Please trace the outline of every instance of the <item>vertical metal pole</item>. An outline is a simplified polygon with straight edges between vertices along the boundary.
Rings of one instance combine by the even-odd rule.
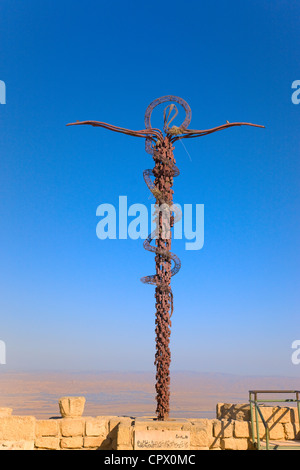
[[[259,415],[258,410],[257,395],[255,392],[254,396],[255,406],[255,416],[256,422],[257,440],[257,447],[259,451],[260,449],[260,440],[259,423]]]
[[[170,320],[172,304],[171,281],[171,261],[170,257],[171,243],[171,234],[172,218],[169,211],[162,211],[157,209],[163,204],[169,207],[173,204],[173,192],[172,188],[173,182],[173,166],[174,158],[171,144],[168,138],[165,138],[163,142],[157,146],[154,153],[155,165],[153,172],[155,179],[156,208],[157,212],[156,217],[157,231],[156,248],[156,288],[155,292],[156,304],[156,353],[155,357],[156,373],[156,391],[157,407],[156,411],[158,420],[163,420],[168,418],[170,409],[170,373],[171,355],[170,348],[171,320]]]
[[[299,391],[296,391],[297,408],[298,412],[299,429],[300,431],[300,408],[299,395]]]
[[[251,423],[252,439],[253,445],[255,445],[255,435],[254,418],[253,408],[252,397],[252,393],[250,390],[249,394],[250,412],[251,419]]]

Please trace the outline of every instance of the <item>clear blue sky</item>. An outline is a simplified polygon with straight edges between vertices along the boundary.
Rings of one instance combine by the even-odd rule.
[[[185,251],[183,241],[175,241],[173,248],[182,260],[182,270],[173,280],[174,310],[171,343],[173,369],[260,375],[299,375],[300,368],[291,364],[291,342],[300,338],[299,319],[299,138],[300,106],[291,103],[292,81],[300,79],[299,1],[198,1],[99,1],[2,0],[0,6],[0,79],[7,83],[6,105],[0,105],[1,138],[0,142],[1,214],[0,248],[1,256],[0,337],[7,345],[7,365],[3,369],[153,370],[154,345],[154,287],[142,285],[139,278],[154,272],[154,257],[143,249],[141,240],[99,240],[96,236],[96,207],[102,203],[117,204],[119,195],[128,195],[128,203],[152,203],[142,176],[143,169],[152,167],[151,157],[144,152],[144,140],[90,127],[65,127],[66,123],[78,120],[94,119],[134,129],[142,129],[145,109],[153,99],[168,94],[178,95],[188,101],[193,113],[191,127],[198,129],[212,127],[231,121],[246,121],[265,125],[266,129],[234,128],[205,137],[184,141],[191,160],[180,143],[176,144],[176,159],[181,173],[174,183],[176,203],[205,204],[205,244],[201,251]]]

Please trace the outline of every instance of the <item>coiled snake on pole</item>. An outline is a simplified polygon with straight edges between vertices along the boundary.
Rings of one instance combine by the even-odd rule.
[[[172,260],[174,264],[173,268],[171,270],[171,277],[178,273],[181,267],[180,259],[166,248],[164,249],[160,249],[156,246],[151,245],[152,241],[160,238],[171,238],[171,233],[170,231],[174,224],[180,220],[182,216],[181,211],[178,207],[173,205],[173,201],[164,200],[163,192],[158,189],[156,184],[151,180],[155,172],[151,169],[146,169],[143,173],[144,179],[150,191],[156,199],[155,210],[155,229],[147,238],[144,242],[143,245],[146,250],[161,256],[163,260]],[[179,170],[173,161],[162,156],[160,151],[162,144],[158,141],[156,145],[150,149],[146,146],[147,152],[152,154],[156,164],[164,164],[170,177],[172,179],[180,174]],[[158,278],[157,274],[144,277],[140,279],[144,283],[159,286],[166,291],[170,293],[171,301],[171,317],[173,313],[173,294],[170,285],[168,285]],[[159,223],[160,213],[162,218],[162,224]]]

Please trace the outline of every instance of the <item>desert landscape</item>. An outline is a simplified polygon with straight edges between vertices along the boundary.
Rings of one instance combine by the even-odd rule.
[[[2,370],[0,374],[0,407],[8,407],[13,408],[13,415],[32,415],[39,419],[46,419],[59,416],[58,399],[63,396],[82,396],[86,397],[85,416],[92,416],[113,415],[138,417],[155,415],[155,375],[149,372],[45,372],[15,372]],[[248,401],[248,389],[299,389],[299,379],[295,377],[256,377],[225,374],[173,371],[171,378],[171,418],[215,418],[216,403],[244,403]]]

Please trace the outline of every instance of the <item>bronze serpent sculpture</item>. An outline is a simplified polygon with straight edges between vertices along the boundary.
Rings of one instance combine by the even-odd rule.
[[[173,145],[177,140],[204,136],[231,127],[244,125],[264,128],[264,126],[243,122],[228,123],[206,130],[194,130],[188,129],[191,119],[191,110],[188,104],[181,98],[171,95],[167,95],[153,101],[147,108],[145,115],[145,129],[136,131],[97,121],[78,121],[67,125],[90,125],[137,137],[141,137],[145,139],[146,152],[152,155],[155,165],[153,169],[148,169],[143,172],[144,179],[151,193],[155,198],[155,218],[156,228],[147,238],[144,242],[144,248],[155,254],[156,273],[142,278],[143,283],[155,285],[156,311],[156,352],[155,356],[156,376],[156,412],[158,420],[164,420],[168,418],[170,410],[170,369],[171,357],[170,348],[171,318],[173,311],[173,296],[171,288],[171,277],[177,273],[181,266],[179,258],[171,252],[171,229],[181,216],[181,212],[173,203],[173,178],[179,175],[179,170],[176,165],[173,152]],[[164,110],[164,124],[163,129],[164,133],[159,129],[151,127],[151,115],[154,108],[159,105],[168,102],[172,102]],[[170,125],[178,113],[178,109],[174,103],[181,105],[185,112],[185,119],[179,127]],[[155,246],[151,245],[155,239]]]

